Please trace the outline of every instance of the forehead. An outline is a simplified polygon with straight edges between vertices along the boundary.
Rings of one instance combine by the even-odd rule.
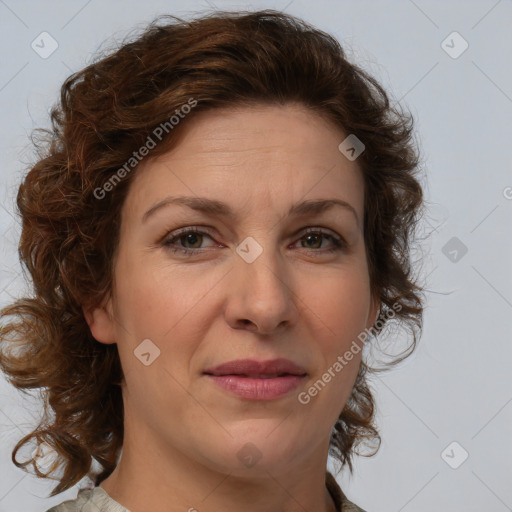
[[[288,104],[284,105],[260,105],[249,107],[235,107],[218,109],[195,113],[193,118],[187,121],[177,147],[171,152],[176,159],[190,157],[207,158],[204,153],[215,153],[218,159],[236,159],[237,155],[245,152],[255,158],[266,155],[285,155],[291,159],[295,155],[296,160],[310,153],[310,157],[318,159],[320,153],[324,153],[326,158],[330,152],[327,148],[335,149],[345,136],[342,130],[316,112],[297,104]]]
[[[338,146],[347,137],[343,130],[313,111],[298,105],[263,105],[254,107],[218,109],[196,113],[184,125],[176,146],[165,154],[141,163],[127,199],[131,210],[140,210],[169,194],[207,196],[237,205],[288,209],[291,204],[300,200],[324,197],[335,197],[348,201],[363,216],[364,184],[362,175],[355,161],[350,161],[339,151]]]

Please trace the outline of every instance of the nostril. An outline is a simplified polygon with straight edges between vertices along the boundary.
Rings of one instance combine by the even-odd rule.
[[[243,319],[239,321],[242,325],[247,327],[250,326],[251,328],[255,328],[256,326],[250,320],[246,319]]]

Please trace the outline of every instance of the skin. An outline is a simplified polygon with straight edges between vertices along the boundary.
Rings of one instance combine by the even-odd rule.
[[[334,504],[324,484],[331,431],[350,394],[361,362],[361,351],[305,406],[298,401],[298,393],[307,390],[349,347],[358,334],[373,325],[380,304],[371,296],[363,233],[364,181],[356,161],[349,161],[337,148],[348,134],[301,105],[229,108],[200,113],[186,123],[178,146],[162,156],[142,162],[123,205],[119,246],[115,262],[115,285],[111,299],[102,306],[85,312],[92,334],[101,343],[117,343],[125,378],[123,386],[125,436],[122,457],[115,471],[100,485],[110,496],[133,512],[196,511],[204,512],[335,511]],[[264,360],[285,357],[304,367],[308,373],[299,388],[276,400],[258,401],[242,399],[222,390],[201,373],[206,369],[234,359],[249,358]],[[193,211],[185,206],[167,205],[142,222],[144,212],[169,195],[202,196],[226,202],[239,216],[233,220]],[[354,207],[358,218],[347,208],[336,207],[321,214],[287,217],[290,206],[303,199],[342,199]],[[179,228],[194,226],[205,234],[174,239],[174,246],[197,251],[187,258],[163,245]],[[252,264],[242,259],[234,249],[249,235],[264,249]],[[150,339],[160,349],[160,355],[147,367],[133,354],[143,339]],[[320,228],[345,240],[347,247],[328,253],[335,245],[328,236],[304,236],[304,228]],[[248,468],[237,455],[247,442],[261,458]]]

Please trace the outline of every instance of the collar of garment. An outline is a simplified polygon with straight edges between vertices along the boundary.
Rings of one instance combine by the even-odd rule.
[[[103,488],[96,486],[97,487],[83,489],[79,491],[76,499],[66,501],[48,510],[48,512],[131,512],[108,495],[108,494]],[[340,512],[366,512],[350,501],[349,501],[339,486],[335,478],[330,472],[326,472],[326,486],[333,499],[337,511]]]

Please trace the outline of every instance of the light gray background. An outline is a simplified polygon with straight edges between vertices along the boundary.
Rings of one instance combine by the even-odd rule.
[[[397,369],[372,380],[378,405],[378,422],[384,442],[375,458],[357,458],[354,478],[342,473],[338,479],[350,498],[369,512],[496,511],[512,510],[511,461],[512,384],[510,380],[512,291],[511,244],[512,183],[510,143],[512,120],[512,0],[458,1],[397,0],[373,1],[296,0],[232,2],[218,0],[210,6],[222,9],[248,9],[273,8],[297,15],[339,38],[352,59],[379,78],[395,99],[403,101],[416,118],[426,176],[425,191],[431,207],[422,227],[432,236],[424,246],[422,273],[428,285],[424,333],[416,353]],[[0,0],[0,100],[3,112],[0,119],[1,185],[0,230],[1,240],[0,307],[25,290],[15,250],[19,228],[13,216],[13,202],[20,176],[32,154],[27,137],[35,126],[48,126],[48,108],[57,98],[60,85],[71,72],[82,68],[102,42],[114,35],[119,39],[137,25],[141,27],[160,12],[180,15],[212,9],[205,1],[26,1]],[[52,486],[13,467],[9,457],[15,441],[34,426],[38,413],[37,401],[28,405],[4,380],[0,382],[0,512],[41,512],[59,502],[76,496],[76,488],[51,499],[45,499]],[[42,31],[48,31],[60,46],[48,59],[42,59],[30,46]],[[440,44],[455,30],[468,42],[469,48],[456,59],[448,55]],[[469,251],[455,263],[446,256],[451,243],[463,243]],[[448,38],[453,53],[461,48],[461,40]],[[465,450],[470,456],[455,470],[447,464],[460,464]]]

